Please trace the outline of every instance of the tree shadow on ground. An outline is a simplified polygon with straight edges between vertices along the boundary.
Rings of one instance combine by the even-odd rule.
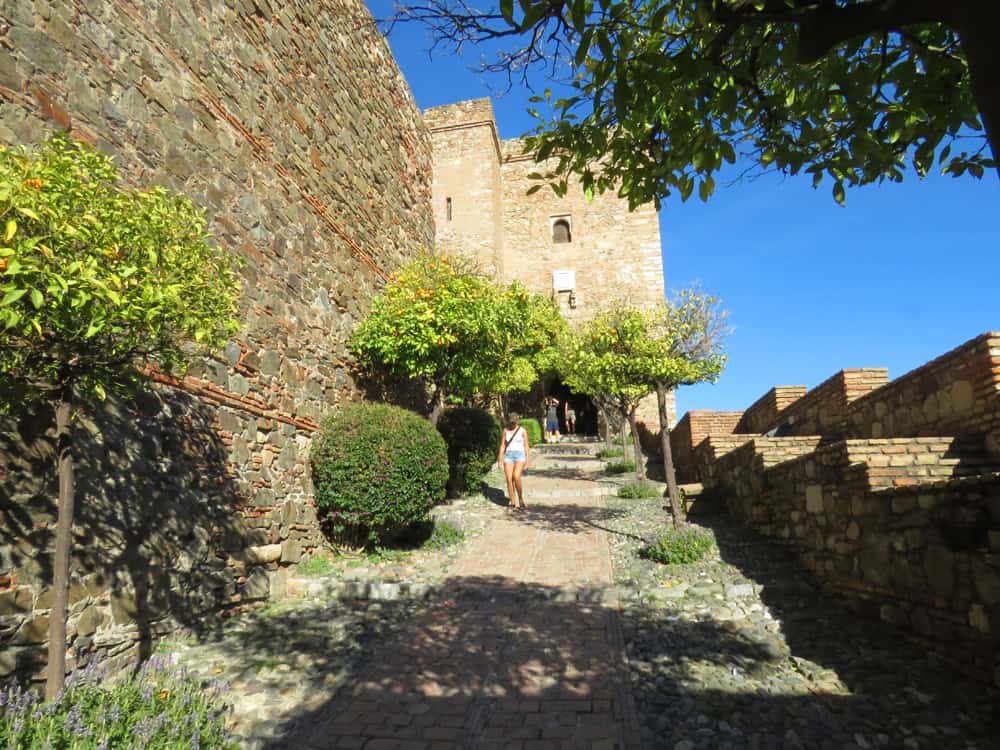
[[[687,620],[661,610],[630,607],[625,613],[628,644],[622,644],[618,606],[602,604],[602,590],[567,590],[494,577],[448,579],[441,596],[423,603],[381,602],[376,613],[350,602],[337,606],[356,609],[358,620],[341,641],[300,636],[323,621],[323,606],[281,615],[241,633],[238,643],[243,661],[276,658],[310,665],[292,678],[311,700],[269,722],[238,716],[248,735],[263,739],[266,749],[347,747],[365,741],[442,743],[453,748],[506,747],[504,743],[543,739],[574,748],[634,746],[639,724],[629,710],[629,681],[622,669],[621,650],[629,649],[645,748],[672,748],[683,739],[703,748],[843,748],[847,747],[990,748],[996,730],[995,719],[978,703],[965,699],[964,687],[904,650],[905,673],[889,669],[876,687],[859,684],[852,694],[829,692],[794,669],[788,654],[775,646],[769,634],[706,618]],[[819,638],[833,643],[845,639],[841,630],[818,628]],[[326,677],[333,671],[345,678],[341,687],[331,693]],[[855,644],[856,653],[870,647],[864,637]],[[728,679],[706,680],[707,672],[728,675]],[[941,728],[953,728],[953,736],[938,734]],[[877,641],[872,658],[881,658]]]
[[[809,711],[815,721],[831,730],[824,746],[839,747],[855,742],[843,726],[851,724],[879,745],[876,728],[889,715],[897,718],[890,728],[881,731],[891,738],[891,747],[1000,747],[1000,715],[995,710],[999,695],[987,686],[958,674],[948,663],[906,640],[899,631],[884,623],[855,615],[838,600],[819,589],[799,564],[792,550],[739,525],[723,513],[697,514],[697,523],[712,528],[723,560],[735,567],[760,590],[760,598],[778,625],[786,653],[783,658],[789,668],[801,674],[810,690],[823,698]],[[845,707],[823,695],[823,684],[831,679],[841,684],[852,695]],[[962,739],[966,734],[988,742],[966,745]],[[950,728],[952,734],[940,732],[940,727]]]
[[[236,593],[234,575],[225,565],[227,555],[238,555],[247,543],[247,532],[232,502],[240,496],[227,467],[228,451],[212,424],[217,410],[186,394],[165,389],[141,394],[130,400],[109,399],[101,406],[81,413],[73,426],[76,455],[76,497],[69,591],[69,642],[80,663],[112,651],[120,662],[148,659],[157,638],[181,625],[198,628]],[[39,610],[52,588],[52,550],[58,497],[52,411],[41,406],[34,412],[0,422],[0,474],[7,477],[0,488],[0,550],[5,550],[0,572],[12,574],[20,586],[40,586]],[[1,644],[16,651],[17,675],[23,679],[38,675],[46,660],[42,642],[21,642],[16,634]],[[113,625],[135,628],[114,641],[105,629]]]

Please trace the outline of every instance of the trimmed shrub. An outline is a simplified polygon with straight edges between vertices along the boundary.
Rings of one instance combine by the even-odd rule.
[[[449,472],[447,491],[448,497],[458,497],[472,490],[478,490],[480,481],[495,461],[500,438],[500,427],[492,415],[482,409],[471,407],[458,407],[447,410],[439,420],[438,428],[447,446]]]
[[[618,475],[636,471],[635,462],[631,460],[625,460],[618,462],[612,462],[605,465],[605,473],[611,475]]]
[[[522,418],[519,423],[526,430],[530,445],[534,446],[542,444],[542,429],[539,421],[532,418]]]
[[[0,747],[24,750],[42,750],[46,748],[158,748],[178,750],[197,747],[221,750],[237,750],[238,746],[227,727],[228,718],[222,698],[222,685],[207,686],[180,671],[168,670],[164,657],[152,657],[138,673],[121,680],[107,680],[101,669],[88,668],[71,676],[66,683],[66,689],[53,701],[39,703],[36,693],[23,691],[15,685],[0,688]]]
[[[360,546],[390,543],[408,526],[425,519],[431,508],[444,499],[448,470],[447,448],[441,434],[424,418],[413,412],[392,405],[366,402],[356,402],[347,405],[324,421],[312,445],[311,458],[315,499],[320,516],[334,540]]]
[[[663,564],[688,564],[697,562],[706,558],[715,546],[714,537],[710,531],[698,526],[687,525],[681,528],[671,528],[651,543],[639,550],[640,556]]]
[[[654,484],[647,482],[630,482],[618,488],[618,498],[639,499],[657,497],[663,496],[661,490]]]
[[[609,449],[605,448],[600,450],[595,454],[596,458],[601,459],[618,458],[623,456],[623,452],[621,448],[613,448]]]

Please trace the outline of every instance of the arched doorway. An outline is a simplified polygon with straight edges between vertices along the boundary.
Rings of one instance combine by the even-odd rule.
[[[579,435],[592,436],[598,436],[598,410],[589,396],[576,393],[558,379],[552,382],[548,389],[548,396],[556,398],[559,402],[558,412],[560,423],[560,434],[567,434],[566,416],[566,404],[576,413],[576,420],[575,433]]]

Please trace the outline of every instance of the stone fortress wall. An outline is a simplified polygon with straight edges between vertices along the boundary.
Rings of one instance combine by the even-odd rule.
[[[362,393],[344,344],[386,277],[420,249],[433,245],[430,137],[387,45],[360,0],[253,0],[111,0],[95,3],[53,3],[46,0],[0,0],[0,141],[7,145],[39,143],[50,129],[61,128],[113,156],[130,183],[164,185],[186,194],[207,211],[213,238],[242,262],[241,330],[218,357],[197,361],[183,380],[164,378],[154,392],[131,402],[112,401],[79,421],[78,506],[70,600],[70,665],[85,654],[126,661],[173,627],[198,625],[208,612],[281,593],[282,569],[320,541],[306,460],[310,437],[324,413]],[[39,673],[48,619],[55,488],[49,414],[40,408],[33,418],[0,421],[0,676]]]
[[[683,481],[699,481],[724,501],[734,517],[768,536],[785,541],[796,550],[803,565],[829,590],[841,596],[855,610],[898,626],[906,635],[945,655],[966,672],[1000,688],[1000,333],[988,332],[891,382],[884,369],[845,369],[808,392],[804,386],[777,386],[744,413],[691,412],[684,416],[672,434],[671,444]]]

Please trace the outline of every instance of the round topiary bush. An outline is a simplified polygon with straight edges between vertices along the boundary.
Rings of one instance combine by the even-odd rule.
[[[532,418],[525,418],[520,420],[519,424],[526,430],[530,445],[540,445],[542,442],[542,429],[539,421]]]
[[[447,448],[441,434],[424,418],[413,412],[387,404],[357,402],[347,405],[324,421],[312,445],[311,458],[315,498],[319,514],[335,539],[358,546],[389,543],[411,524],[424,520],[432,507],[444,499],[448,470]]]
[[[449,472],[447,491],[448,497],[457,497],[469,491],[478,489],[480,481],[495,461],[500,437],[500,427],[494,418],[483,409],[468,407],[458,407],[447,410],[439,421],[438,428],[447,445]]]

